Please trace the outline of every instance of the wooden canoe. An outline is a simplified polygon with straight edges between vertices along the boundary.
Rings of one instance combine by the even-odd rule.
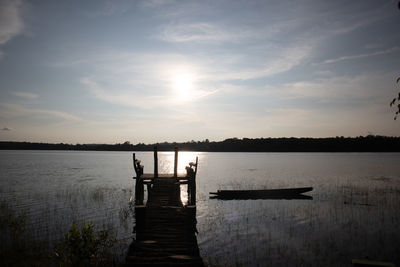
[[[311,187],[303,187],[301,188],[292,188],[278,189],[256,190],[219,190],[216,192],[210,192],[211,195],[210,198],[224,199],[228,200],[229,199],[312,199],[311,196],[302,195],[302,193],[308,192],[314,189]]]
[[[387,262],[378,261],[366,259],[352,259],[352,262],[353,266],[360,266],[370,267],[374,266],[389,267],[396,267],[395,263]]]

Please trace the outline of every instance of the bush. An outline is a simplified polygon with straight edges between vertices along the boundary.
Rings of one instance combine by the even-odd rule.
[[[55,255],[61,266],[108,266],[112,265],[113,256],[112,253],[112,248],[116,242],[116,240],[108,230],[95,231],[93,223],[87,222],[80,230],[76,224],[72,224],[68,233],[64,235],[63,241],[57,246]]]

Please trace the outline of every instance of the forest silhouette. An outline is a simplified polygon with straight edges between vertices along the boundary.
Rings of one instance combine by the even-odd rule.
[[[369,135],[368,136],[350,137],[312,138],[297,138],[293,137],[287,138],[245,138],[241,139],[237,138],[231,138],[220,141],[210,141],[207,139],[203,141],[173,142],[166,142],[149,144],[139,143],[134,145],[127,141],[123,143],[111,144],[68,144],[60,143],[56,144],[48,143],[16,142],[0,142],[0,149],[5,150],[71,150],[94,151],[152,151],[156,145],[159,151],[171,151],[177,148],[182,151],[224,152],[400,152],[400,137]]]

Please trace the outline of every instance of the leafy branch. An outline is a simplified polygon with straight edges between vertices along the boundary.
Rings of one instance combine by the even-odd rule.
[[[398,96],[394,98],[393,99],[390,103],[390,107],[395,106],[397,106],[397,110],[398,109],[395,114],[396,114],[394,118],[394,120],[396,120],[398,115],[400,114],[400,91],[398,95]],[[398,84],[400,81],[400,77],[398,77],[396,81]]]
[[[400,93],[399,91],[398,97],[393,98],[393,99],[390,103],[390,107],[398,105],[397,106],[397,112],[396,110],[394,120],[396,120],[398,115],[400,114]],[[400,77],[398,77],[396,81],[396,83],[399,83],[400,81]],[[400,1],[398,1],[398,9],[400,9]]]

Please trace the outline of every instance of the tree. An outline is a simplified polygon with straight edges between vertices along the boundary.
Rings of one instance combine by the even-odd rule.
[[[390,103],[390,107],[395,106],[397,106],[397,112],[396,110],[394,120],[396,120],[398,115],[400,114],[400,91],[398,95],[398,96],[393,99]],[[400,79],[400,77],[398,77],[396,81],[396,83],[399,83]],[[400,0],[398,3],[398,7],[400,10]]]
[[[395,106],[397,106],[397,112],[396,110],[394,119],[395,121],[397,117],[400,113],[400,91],[398,95],[398,96],[394,98],[393,99],[390,103],[390,107]],[[398,77],[396,82],[399,83],[400,81],[400,77]],[[400,4],[399,5],[400,7]]]

